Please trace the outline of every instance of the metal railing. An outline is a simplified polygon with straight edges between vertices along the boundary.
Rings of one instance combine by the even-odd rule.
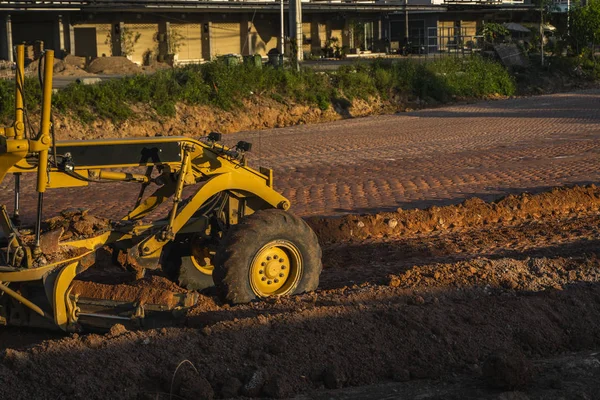
[[[450,5],[501,5],[505,4],[509,5],[514,4],[523,4],[527,1],[523,0],[443,0],[441,4]]]
[[[272,0],[172,0],[165,1],[161,0],[54,0],[42,1],[20,0],[14,0],[12,1],[0,1],[0,9],[5,8],[84,8],[134,6],[145,8],[168,8],[180,6],[187,7],[210,3],[235,3],[280,4],[276,1]],[[397,6],[405,6],[406,0],[302,0],[303,3],[326,4],[365,4]],[[427,1],[418,1],[419,4],[441,5],[454,4],[494,5],[523,3],[528,0],[443,0],[439,1],[433,0]]]

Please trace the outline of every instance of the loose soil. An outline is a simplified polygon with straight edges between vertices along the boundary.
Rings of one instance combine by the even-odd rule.
[[[125,57],[119,57],[115,56],[113,57],[99,57],[91,61],[86,70],[90,73],[95,74],[107,74],[126,75],[139,74],[143,72],[142,68]]]
[[[467,398],[510,399],[595,398],[599,387],[600,358],[588,349],[600,349],[600,189],[592,186],[563,188],[536,195],[510,196],[491,204],[473,198],[462,205],[337,218],[308,220],[321,237],[324,250],[324,269],[319,290],[302,295],[234,306],[221,303],[211,290],[205,291],[180,325],[166,328],[132,331],[118,324],[105,334],[53,336],[49,333],[0,328],[0,398],[79,399],[142,399],[258,397],[284,398],[300,394],[306,398]],[[133,293],[142,288],[162,293],[176,288],[159,275],[113,287]],[[105,291],[107,282],[93,284]],[[376,384],[366,389],[346,389]]]
[[[72,59],[67,62],[66,60],[54,59],[53,72],[53,76],[85,76],[90,74],[82,68],[76,65],[73,65]],[[38,76],[39,64],[37,60],[30,63],[25,69],[25,76]]]

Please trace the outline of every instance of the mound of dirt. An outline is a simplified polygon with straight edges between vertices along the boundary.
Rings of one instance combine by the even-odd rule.
[[[85,57],[74,56],[74,55],[69,54],[64,57],[64,63],[71,66],[76,67],[82,70],[85,68],[86,61]]]
[[[369,215],[349,215],[338,219],[330,218],[309,218],[308,222],[323,243],[386,237],[389,238],[443,231],[458,230],[465,227],[484,227],[499,223],[504,225],[534,220],[551,216],[555,217],[564,216],[582,211],[600,211],[600,189],[593,185],[583,187],[578,186],[571,188],[556,188],[549,192],[533,195],[526,193],[517,196],[509,195],[493,203],[488,203],[478,198],[469,199],[456,206],[434,207],[423,210],[418,209],[408,210],[399,209],[394,213],[381,213]]]
[[[56,76],[83,76],[90,74],[80,67],[64,61],[59,59],[54,59],[53,74]],[[25,70],[26,76],[35,75],[38,73],[39,65],[38,61],[36,60],[28,65]]]
[[[142,68],[137,65],[125,57],[100,57],[95,59],[88,65],[87,70],[89,73],[98,74],[120,74],[124,75],[139,74],[143,72]]]

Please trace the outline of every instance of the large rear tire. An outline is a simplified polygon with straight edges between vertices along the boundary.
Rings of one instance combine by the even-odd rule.
[[[227,232],[215,257],[213,278],[223,300],[233,304],[244,303],[267,297],[297,294],[314,290],[318,287],[319,279],[322,268],[321,258],[322,254],[316,235],[304,220],[290,213],[281,210],[272,209],[259,211],[245,218]]]

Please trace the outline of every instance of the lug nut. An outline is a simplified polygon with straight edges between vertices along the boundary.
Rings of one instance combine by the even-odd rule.
[[[283,263],[284,261],[283,257],[282,259],[281,257],[280,262]]]
[[[262,262],[261,265],[262,266],[264,267],[266,264],[265,262]]]
[[[277,279],[274,280],[275,283],[279,283],[279,280]]]
[[[279,258],[277,257],[279,256],[275,255],[274,254],[273,259],[277,260]]]
[[[266,277],[262,277],[261,279],[262,281],[266,281]]]
[[[284,275],[285,274],[281,273],[280,272],[279,277],[284,277]]]
[[[272,260],[271,259],[270,255],[269,257],[268,255],[266,259],[268,260],[266,261],[268,261]]]
[[[287,269],[286,268],[285,265],[282,265],[281,268],[283,270]]]
[[[259,270],[259,274],[263,274],[265,272],[263,270]]]
[[[272,285],[272,281],[270,280],[266,283],[270,285],[271,283]]]

